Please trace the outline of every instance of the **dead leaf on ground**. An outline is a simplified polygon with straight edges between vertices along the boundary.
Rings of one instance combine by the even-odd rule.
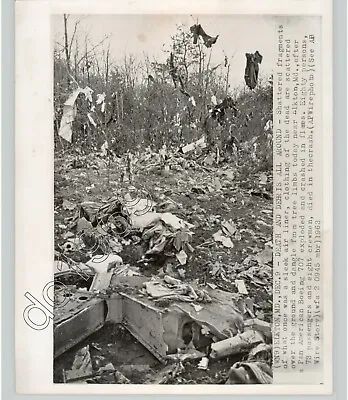
[[[235,284],[237,288],[239,293],[243,294],[248,295],[248,291],[245,285],[245,282],[243,280],[237,279],[235,280]]]
[[[88,221],[84,218],[80,218],[77,222],[77,232],[79,232],[83,230],[91,230],[93,228],[91,222]]]
[[[260,184],[264,184],[263,185],[267,183],[267,178],[266,173],[265,175],[264,173],[260,175]]]
[[[273,252],[271,248],[267,246],[267,247],[256,255],[255,258],[260,264],[265,264],[271,262],[273,257]]]
[[[224,220],[221,224],[222,231],[225,235],[232,236],[233,236],[236,231],[236,224],[231,220],[228,221]]]
[[[224,246],[228,248],[232,248],[234,247],[233,243],[230,238],[223,235],[221,230],[220,230],[214,234],[213,237],[216,242],[221,242],[223,245]]]
[[[75,209],[76,208],[76,204],[73,203],[65,199],[64,198],[62,205],[63,209],[67,210],[71,210],[70,211]]]
[[[176,254],[176,258],[177,258],[181,265],[185,265],[187,261],[187,255],[184,250],[181,250],[180,252]]]

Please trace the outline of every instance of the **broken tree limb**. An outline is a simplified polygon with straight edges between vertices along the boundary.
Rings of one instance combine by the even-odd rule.
[[[245,352],[252,348],[258,344],[264,342],[263,336],[259,332],[252,330],[248,330],[231,338],[220,341],[212,344],[210,357],[213,359],[217,359]]]

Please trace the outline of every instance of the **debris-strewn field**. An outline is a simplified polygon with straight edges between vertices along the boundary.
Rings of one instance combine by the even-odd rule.
[[[236,309],[239,317],[246,321],[255,319],[271,323],[272,315],[272,174],[265,172],[257,172],[248,175],[239,173],[237,168],[226,163],[218,167],[214,165],[206,166],[204,157],[197,161],[181,154],[170,154],[166,162],[169,170],[164,168],[157,153],[143,155],[135,164],[132,181],[124,181],[123,173],[126,169],[126,159],[114,159],[108,163],[100,156],[56,160],[55,225],[57,258],[68,264],[87,261],[95,255],[116,254],[122,259],[122,266],[115,267],[115,276],[145,276],[145,282],[163,283],[169,291],[162,294],[146,291],[147,286],[131,288],[131,283],[127,283],[128,293],[142,293],[150,298],[155,298],[162,308],[178,301],[184,301],[198,312],[209,304],[209,296],[204,297],[205,288],[211,291],[219,289],[231,294],[231,302]],[[197,371],[198,361],[188,360],[167,383],[222,383],[232,365],[230,359],[212,363],[207,372]],[[98,356],[110,361],[115,366],[114,346],[117,346],[117,337],[125,337],[133,344],[129,333],[105,335],[98,336],[98,331],[85,343],[98,342],[102,350]],[[151,374],[151,364],[159,368],[153,357],[148,355],[151,362],[147,374],[136,374],[137,368],[131,369],[132,382],[137,383]],[[236,362],[247,358],[248,354],[243,352],[232,357]],[[123,364],[133,364],[132,357],[127,359],[128,350],[121,358]],[[179,289],[180,285],[194,285],[193,293]],[[100,292],[120,291],[119,285],[115,285]],[[123,332],[122,328],[109,326],[107,332]],[[185,345],[180,354],[184,355],[193,349]],[[121,209],[111,208],[109,215],[107,209],[113,204],[121,204]],[[99,266],[103,269],[105,262],[102,258]],[[261,341],[269,344],[270,336]],[[175,279],[166,283],[166,277]],[[202,359],[204,352],[197,355]]]
[[[258,51],[246,57],[245,81],[248,87],[240,91],[229,88],[230,63],[226,55],[219,66],[211,66],[211,52],[220,35],[209,36],[199,23],[186,30],[181,26],[172,38],[167,63],[145,61],[141,69],[132,58],[125,58],[124,66],[114,65],[109,51],[103,53],[104,60],[88,50],[79,64],[69,33],[68,19],[65,15],[65,59],[57,49],[55,53],[55,179],[54,183],[55,275],[55,307],[54,330],[55,349],[54,382],[67,382],[135,384],[211,384],[272,383],[272,308],[273,272],[272,268],[273,200],[272,151],[272,80],[258,81],[258,72],[262,57]]]

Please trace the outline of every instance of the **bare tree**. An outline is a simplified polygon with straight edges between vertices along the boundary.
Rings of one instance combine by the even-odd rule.
[[[65,14],[63,15],[64,21],[64,47],[66,59],[67,68],[70,73],[70,55],[69,50],[68,33],[67,22],[69,16]]]
[[[90,75],[89,71],[91,66],[91,64],[89,60],[88,43],[88,35],[86,35],[85,38],[85,56],[84,54],[85,65],[84,70],[86,71],[87,75],[87,81],[89,85],[90,83]]]
[[[109,78],[109,74],[110,60],[110,44],[109,44],[106,52],[105,59],[105,87],[107,87]]]
[[[68,86],[70,85],[71,69],[71,60],[73,44],[75,39],[75,48],[74,65],[74,71],[75,79],[77,76],[77,57],[78,49],[77,38],[76,41],[75,38],[77,33],[77,30],[78,26],[82,20],[82,19],[77,20],[74,25],[73,33],[72,33],[71,38],[69,38],[68,25],[68,20],[70,16],[67,14],[63,14],[64,28],[64,49],[66,61],[66,65],[68,73],[69,76],[67,77],[68,81]]]

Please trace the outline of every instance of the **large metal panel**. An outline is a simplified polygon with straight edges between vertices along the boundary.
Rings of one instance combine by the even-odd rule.
[[[54,357],[57,357],[99,329],[104,325],[107,312],[107,303],[102,299],[94,298],[85,293],[71,291],[69,301],[61,307],[55,307],[54,326]]]
[[[163,339],[163,330],[164,332],[162,317],[162,310],[145,303],[140,300],[122,293],[123,299],[123,323],[127,330],[153,354],[160,360],[163,361],[167,353],[168,346],[165,343]]]

